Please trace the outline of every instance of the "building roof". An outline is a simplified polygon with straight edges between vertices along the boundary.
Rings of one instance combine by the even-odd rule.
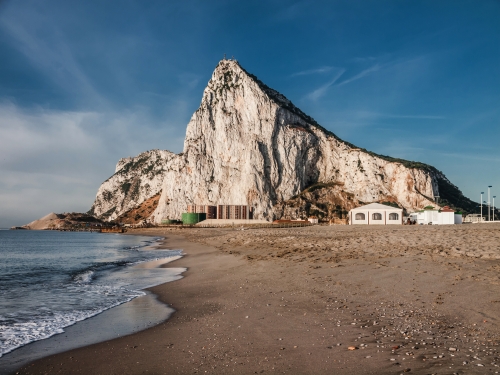
[[[441,211],[442,212],[455,212],[455,210],[450,209],[450,207],[448,206],[446,206],[442,208]]]
[[[403,211],[401,210],[403,209],[385,205],[378,203],[370,203],[370,204],[358,207],[351,210],[351,211],[362,210],[389,210],[393,211],[396,210]]]

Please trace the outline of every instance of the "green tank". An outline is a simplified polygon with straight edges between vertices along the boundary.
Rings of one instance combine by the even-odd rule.
[[[191,225],[196,224],[202,221],[206,220],[206,213],[182,213],[182,223],[185,225]]]

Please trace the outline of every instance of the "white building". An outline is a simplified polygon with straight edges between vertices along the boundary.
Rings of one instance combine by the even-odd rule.
[[[390,225],[394,224],[401,225],[403,222],[403,209],[392,207],[377,203],[372,203],[370,204],[352,209],[349,213],[349,222],[352,226],[354,224],[377,225]]]
[[[462,214],[456,214],[454,210],[451,209],[447,206],[441,209],[434,209],[434,207],[428,206],[424,210],[410,214],[410,220],[414,221],[418,224],[427,225],[443,225],[462,224]]]
[[[319,222],[319,221],[318,217],[314,216],[312,216],[308,218],[308,221],[312,224],[318,224]]]
[[[463,221],[465,223],[476,223],[485,222],[485,217],[483,217],[479,214],[468,214]]]

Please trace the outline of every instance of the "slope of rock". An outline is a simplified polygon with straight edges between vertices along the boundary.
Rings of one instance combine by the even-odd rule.
[[[28,224],[24,225],[23,227],[35,230],[43,230],[48,228],[53,225],[59,220],[62,218],[60,214],[59,215],[54,213],[50,213],[39,219],[33,221]]]
[[[88,213],[105,220],[113,220],[127,212],[137,207],[147,200],[159,193],[167,171],[169,167],[169,163],[178,156],[168,151],[158,150],[150,150],[142,153],[135,157],[123,158],[118,162],[115,170],[115,174],[105,181],[100,187],[93,205]]]
[[[193,115],[187,127],[183,153],[175,155],[167,151],[151,151],[132,158],[123,159],[118,163],[116,173],[100,187],[91,212],[101,218],[110,220],[137,206],[161,191],[158,205],[149,219],[158,223],[164,218],[179,218],[189,204],[247,204],[254,207],[255,218],[271,220],[283,216],[300,217],[302,209],[294,210],[290,200],[312,186],[322,184],[323,196],[336,209],[328,209],[329,214],[348,209],[363,202],[394,202],[411,211],[434,203],[435,196],[473,205],[437,169],[427,165],[374,154],[342,140],[322,127],[313,119],[305,114],[281,94],[265,85],[254,76],[248,73],[234,60],[222,60],[217,66],[204,92],[200,106]]]
[[[98,224],[102,221],[98,219],[91,215],[82,213],[63,213],[59,214],[55,213],[51,213],[43,217],[23,226],[23,228],[27,229],[36,230],[59,229],[66,229],[80,224],[87,223]]]
[[[158,204],[160,192],[152,197],[145,200],[137,206],[126,212],[122,214],[115,219],[116,222],[126,224],[140,224],[149,218],[156,208]]]

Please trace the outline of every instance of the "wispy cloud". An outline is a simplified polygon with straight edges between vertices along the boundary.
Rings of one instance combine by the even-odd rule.
[[[476,160],[480,161],[489,162],[500,163],[500,157],[481,155],[475,155],[460,153],[455,153],[437,152],[437,154],[454,158],[458,158],[468,160]]]
[[[479,150],[477,154],[442,151],[440,147],[421,147],[415,146],[416,143],[429,145],[430,141],[432,141],[432,137],[422,137],[417,140],[419,141],[413,140],[413,141],[403,138],[394,139],[377,151],[382,154],[394,156],[403,158],[423,161],[426,159],[442,160],[446,158],[453,159],[463,159],[464,161],[471,162],[472,160],[490,163],[500,163],[500,157],[497,155],[489,155],[483,150]]]
[[[371,73],[379,71],[384,65],[377,64],[364,70],[350,78],[345,79],[345,80],[338,83],[337,82],[342,75],[347,71],[343,68],[334,68],[338,71],[332,79],[315,90],[306,95],[306,98],[310,100],[315,101],[324,95],[328,89],[328,88],[332,86],[339,87],[360,79],[371,74]],[[304,71],[303,74],[312,74],[316,71],[311,70],[309,71]],[[295,75],[299,75],[296,72]]]
[[[25,15],[30,22],[19,22],[15,15],[11,18],[5,17],[0,18],[0,29],[4,30],[11,38],[12,46],[20,51],[34,67],[38,69],[47,77],[68,92],[77,92],[86,96],[95,98],[96,102],[104,103],[106,99],[100,95],[76,58],[74,52],[65,38],[62,32],[58,29],[45,17],[41,14],[30,14]]]
[[[306,97],[310,100],[314,101],[318,99],[324,95],[328,89],[330,87],[340,78],[345,71],[345,69],[339,69],[339,70],[332,79],[315,90],[306,95]]]
[[[291,75],[292,77],[297,76],[308,75],[317,74],[321,74],[326,73],[331,71],[336,67],[330,66],[323,66],[325,67],[315,68],[317,69],[306,70],[294,73]]]
[[[382,67],[382,65],[378,64],[375,65],[362,71],[354,76],[343,81],[338,83],[336,86],[342,86],[352,82],[360,79],[371,74],[371,73],[379,71]]]
[[[381,113],[366,111],[360,111],[358,112],[364,116],[362,117],[369,118],[384,118],[407,119],[418,119],[439,120],[445,120],[446,116],[435,115],[417,114],[399,114]]]
[[[386,114],[382,114],[382,117],[394,118],[403,119],[420,119],[439,120],[443,120],[447,118],[444,116],[424,115],[398,115]]]
[[[337,69],[338,72],[333,79],[318,88],[307,95],[305,97],[311,100],[316,100],[325,94],[328,88],[332,86],[337,87],[341,87],[364,78],[380,71],[392,69],[400,69],[405,66],[409,66],[409,69],[414,69],[415,62],[421,63],[418,65],[423,65],[422,61],[426,59],[422,55],[414,58],[406,60],[398,59],[389,62],[381,63],[377,63],[369,67],[350,77],[343,74],[349,70],[342,68],[326,67],[295,73],[293,75],[302,75],[326,72],[327,68]],[[381,115],[380,116],[399,118],[410,118],[433,119],[442,119],[442,116],[422,115]],[[343,76],[343,81],[338,79]],[[371,60],[369,57],[367,61]]]

